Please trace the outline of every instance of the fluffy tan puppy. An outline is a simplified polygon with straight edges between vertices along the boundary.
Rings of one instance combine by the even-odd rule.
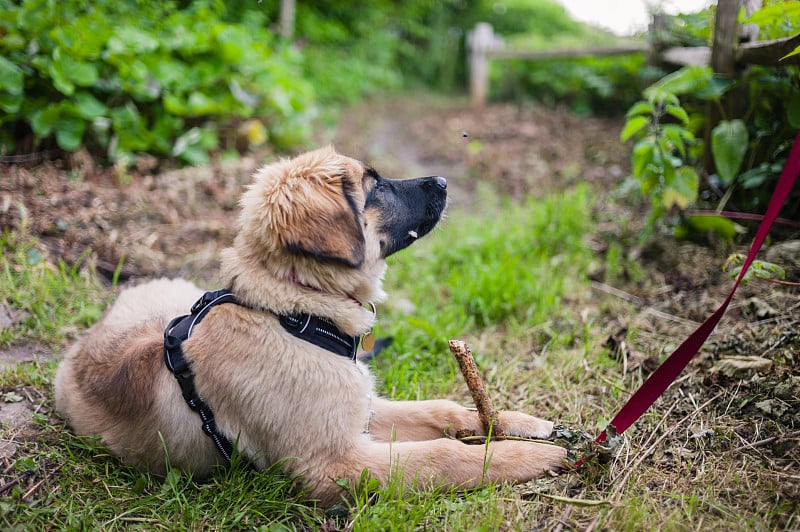
[[[365,365],[288,332],[280,317],[309,315],[327,320],[346,341],[370,331],[375,317],[371,305],[386,298],[381,286],[386,258],[428,233],[439,220],[446,204],[446,180],[438,176],[396,181],[383,178],[375,170],[328,147],[262,167],[242,197],[239,230],[233,245],[222,253],[222,278],[239,302],[214,305],[181,345],[198,394],[213,412],[219,432],[238,444],[239,451],[259,469],[280,461],[325,506],[339,501],[343,492],[336,479],[358,480],[364,468],[382,482],[395,473],[408,483],[424,487],[438,485],[467,488],[498,481],[526,481],[562,466],[565,450],[552,445],[518,441],[492,441],[488,446],[468,445],[446,437],[461,429],[483,433],[476,413],[447,400],[392,401],[375,396],[373,377]],[[198,414],[190,409],[164,359],[164,331],[171,319],[186,312],[204,292],[188,281],[159,279],[123,291],[104,317],[70,348],[58,369],[55,385],[57,408],[79,435],[100,435],[104,444],[129,463],[163,474],[167,463],[188,470],[201,477],[226,461],[202,429]],[[531,437],[547,437],[553,423],[517,412],[501,412],[508,433]]]

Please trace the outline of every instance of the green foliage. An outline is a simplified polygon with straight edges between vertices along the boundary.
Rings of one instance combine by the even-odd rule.
[[[744,275],[741,282],[745,284],[755,278],[769,281],[776,280],[780,281],[786,279],[786,273],[785,269],[778,265],[770,262],[758,260],[753,260],[748,270]],[[744,255],[736,253],[729,256],[722,268],[730,278],[737,278],[740,274],[746,258]]]
[[[698,176],[694,168],[686,163],[692,156],[697,143],[694,133],[690,130],[691,121],[688,113],[680,104],[676,95],[666,91],[663,84],[646,92],[647,99],[636,103],[629,111],[620,137],[623,142],[632,139],[636,140],[632,152],[632,172],[642,194],[650,199],[652,210],[648,222],[648,230],[652,230],[654,222],[675,206],[683,210],[697,198]]]
[[[538,61],[508,60],[494,63],[492,69],[492,96],[496,98],[522,100],[531,98],[550,107],[565,105],[577,113],[586,114],[617,115],[629,107],[639,96],[642,90],[661,75],[662,71],[648,66],[644,54],[638,53],[625,56],[599,57],[588,57],[569,60],[548,60]]]
[[[293,528],[314,529],[319,528],[321,518],[298,490],[294,482],[276,466],[259,473],[240,463],[226,470],[220,469],[207,481],[199,482],[186,473],[172,468],[163,479],[124,465],[93,439],[72,436],[61,423],[45,418],[40,420],[42,435],[38,438],[36,459],[18,458],[10,478],[18,477],[22,482],[29,475],[48,479],[46,492],[33,506],[22,501],[22,491],[0,499],[0,527],[6,530],[16,529],[37,530],[52,528],[63,530],[81,530],[92,529],[115,530],[145,529],[150,530],[231,530],[252,529],[289,530]],[[25,445],[24,456],[32,452],[31,445]],[[53,469],[53,464],[67,465],[63,468]]]
[[[300,61],[293,50],[275,45],[275,39],[266,28],[266,19],[253,9],[236,22],[223,23],[221,3],[195,2],[182,10],[174,3],[93,2],[34,0],[20,4],[4,0],[0,2],[0,74],[0,123],[3,127],[0,143],[0,152],[13,152],[17,140],[32,136],[43,147],[52,142],[65,151],[74,151],[82,145],[105,152],[112,161],[128,158],[138,151],[177,157],[193,164],[206,163],[208,151],[216,147],[225,135],[241,118],[257,116],[265,125],[274,145],[294,144],[308,135],[307,114],[315,96],[310,85],[300,74]]]
[[[781,68],[753,67],[742,74],[741,83],[715,77],[709,67],[692,66],[683,68],[666,76],[644,91],[645,100],[638,102],[629,111],[621,138],[637,140],[632,149],[633,176],[640,185],[639,189],[652,205],[648,230],[674,206],[681,210],[698,201],[709,201],[719,190],[723,193],[714,207],[720,210],[729,202],[746,211],[762,210],[782,169],[791,141],[800,125],[800,97],[795,88],[800,81],[800,69],[794,66]],[[740,23],[759,23],[762,39],[783,36],[800,30],[800,20],[784,18],[798,8],[795,3],[777,2],[767,6]],[[712,230],[726,240],[739,233],[735,224],[706,216],[681,217],[676,233],[687,236],[696,231]],[[693,141],[682,147],[680,142],[703,131],[706,108],[708,104],[716,105],[723,113],[723,118],[710,133],[708,146]],[[738,117],[726,116],[720,102],[730,91],[740,91],[731,97],[748,103],[747,109],[738,109]],[[716,170],[704,183],[693,168],[699,165],[706,149]],[[793,217],[799,212],[796,200],[800,192],[795,192],[788,202],[787,217]],[[747,87],[750,93],[745,97],[742,87]],[[695,34],[702,37],[703,33],[694,28]]]
[[[694,235],[701,235],[714,234],[726,241],[731,241],[739,234],[743,232],[743,228],[728,218],[721,215],[709,214],[694,214],[683,217],[674,229],[675,236],[679,238],[688,238]]]
[[[711,145],[712,153],[719,177],[726,186],[730,186],[738,175],[748,146],[748,132],[744,121],[737,119],[721,121],[711,132]]]

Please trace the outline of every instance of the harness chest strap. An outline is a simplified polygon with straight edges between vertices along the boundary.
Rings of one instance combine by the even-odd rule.
[[[191,308],[191,314],[179,316],[171,320],[164,332],[164,354],[165,364],[177,381],[187,405],[200,416],[203,430],[211,439],[226,462],[230,463],[234,445],[217,427],[212,410],[200,397],[195,388],[194,374],[182,350],[181,343],[190,337],[193,329],[205,316],[211,308],[219,304],[232,303],[244,306],[230,290],[222,289],[204,294]],[[359,340],[358,336],[350,336],[339,330],[330,319],[306,314],[299,315],[278,315],[279,321],[283,328],[292,335],[338,355],[345,357],[355,362]]]
[[[202,320],[211,308],[215,305],[228,302],[237,303],[235,296],[227,290],[219,290],[205,293],[191,308],[191,314],[177,317],[170,321],[165,331],[164,338],[164,354],[166,366],[170,370],[180,386],[183,397],[189,407],[200,415],[202,423],[202,429],[212,440],[215,446],[227,463],[230,463],[234,444],[218,430],[211,408],[197,394],[194,383],[194,375],[188,362],[185,358],[181,346],[182,342],[190,337],[193,327]]]

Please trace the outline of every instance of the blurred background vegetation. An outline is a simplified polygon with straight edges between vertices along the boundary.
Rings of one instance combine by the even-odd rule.
[[[321,112],[374,95],[421,88],[449,93],[463,93],[466,82],[466,33],[480,21],[489,22],[510,46],[540,49],[614,45],[621,37],[573,20],[556,0],[439,0],[348,2],[333,1],[297,2],[293,38],[280,39],[280,0],[192,0],[153,2],[138,0],[28,0],[0,0],[0,157],[11,163],[31,153],[62,153],[84,149],[97,159],[126,166],[142,152],[191,164],[205,164],[213,154],[240,153],[266,144],[285,151],[308,143],[313,123]],[[618,56],[535,61],[507,60],[492,63],[491,99],[567,107],[576,113],[622,116],[670,67],[649,65],[645,53]],[[742,194],[732,198],[743,210],[755,207],[751,197],[762,203],[779,170],[794,129],[800,126],[800,78],[797,67],[759,68],[750,68],[742,80],[750,89],[749,107],[743,112],[750,135],[738,147],[748,153],[740,169]],[[703,153],[702,133],[708,88],[697,85],[677,95],[687,115],[685,147],[665,146],[665,153],[681,151],[681,162],[668,157],[659,163],[664,170],[683,165],[698,165]],[[714,6],[702,12],[672,17],[658,38],[671,45],[700,45],[710,43]],[[798,31],[797,2],[767,1],[758,22],[762,38],[777,38]],[[733,182],[711,176],[706,182],[681,184],[700,191],[682,197],[711,201]],[[654,203],[659,217],[667,213],[657,198]]]
[[[481,20],[491,23],[498,34],[523,40],[527,46],[548,47],[598,41],[598,31],[572,20],[562,6],[553,0],[465,1],[297,2],[294,38],[284,43],[279,36],[280,0],[108,1],[0,0],[0,154],[18,154],[56,147],[71,152],[82,146],[114,162],[144,151],[197,164],[206,162],[209,152],[268,142],[282,149],[303,143],[308,137],[311,118],[321,104],[350,103],[372,94],[422,87],[445,91],[460,91],[466,78],[465,33]],[[500,75],[498,97],[536,98],[552,105],[563,100],[581,112],[607,111],[609,101],[617,111],[635,99],[644,81],[657,76],[643,67],[643,57],[600,61],[550,62],[526,71],[526,65],[513,65]],[[602,33],[600,41],[614,41],[612,34]]]

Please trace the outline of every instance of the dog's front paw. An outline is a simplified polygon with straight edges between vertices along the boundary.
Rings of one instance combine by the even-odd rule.
[[[499,419],[505,431],[506,435],[519,437],[543,439],[548,438],[552,433],[554,424],[550,421],[534,417],[523,413],[512,411],[503,411],[499,413]]]

